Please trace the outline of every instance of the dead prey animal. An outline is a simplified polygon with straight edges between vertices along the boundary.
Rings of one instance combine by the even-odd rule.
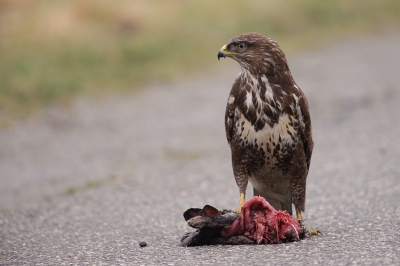
[[[193,246],[219,244],[237,245],[240,244],[272,244],[298,241],[308,235],[308,232],[302,224],[302,222],[295,219],[285,211],[280,210],[276,210],[262,197],[256,196],[245,203],[242,207],[240,214],[229,210],[220,211],[210,205],[206,205],[203,209],[195,208],[191,208],[184,212],[184,217],[190,227],[198,229],[190,233],[186,233],[181,240],[181,246]]]

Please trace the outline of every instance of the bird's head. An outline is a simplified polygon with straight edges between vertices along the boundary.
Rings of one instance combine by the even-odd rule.
[[[238,62],[241,67],[252,72],[257,72],[253,74],[265,73],[275,68],[277,64],[280,65],[286,65],[286,60],[284,55],[277,43],[273,40],[258,33],[251,32],[249,33],[245,33],[237,36],[228,41],[219,51],[217,56],[218,60],[222,57],[230,57]]]

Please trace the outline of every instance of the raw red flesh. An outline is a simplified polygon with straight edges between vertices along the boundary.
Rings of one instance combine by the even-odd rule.
[[[295,241],[299,240],[299,232],[301,232],[301,228],[299,222],[290,215],[286,211],[276,210],[262,197],[255,196],[242,206],[240,217],[234,221],[230,227],[222,231],[221,233],[223,237],[229,237],[237,235],[244,235],[255,240],[259,244],[263,243],[267,244],[272,243],[280,243],[286,239],[287,240]]]

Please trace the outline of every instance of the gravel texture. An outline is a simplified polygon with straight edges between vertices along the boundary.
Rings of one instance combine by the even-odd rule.
[[[227,208],[236,209],[239,196],[231,168],[230,153],[225,137],[223,121],[226,102],[233,80],[239,71],[238,65],[232,60],[216,60],[217,46],[213,62],[222,71],[204,74],[183,83],[155,84],[135,96],[117,96],[99,100],[79,99],[69,108],[51,107],[36,117],[0,132],[0,265],[269,265],[351,265],[400,265],[400,106],[400,31],[334,43],[328,47],[287,57],[295,79],[307,96],[311,107],[315,146],[308,181],[305,219],[308,228],[321,231],[324,235],[289,244],[250,246],[206,246],[191,248],[179,247],[180,239],[186,231],[194,230],[186,225],[182,213],[190,207],[200,207],[209,204],[219,209]],[[139,247],[142,241],[148,244],[144,247]]]

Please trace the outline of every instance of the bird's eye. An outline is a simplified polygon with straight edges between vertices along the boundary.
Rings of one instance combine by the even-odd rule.
[[[238,43],[237,45],[236,43],[236,48],[239,50],[244,50],[246,48],[246,44],[244,43]]]

